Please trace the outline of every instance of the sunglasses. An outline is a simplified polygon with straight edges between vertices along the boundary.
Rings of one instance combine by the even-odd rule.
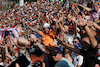
[[[73,32],[73,30],[69,30],[69,32]]]
[[[77,43],[79,41],[73,41],[73,43]]]
[[[56,56],[58,54],[53,54],[53,56]]]
[[[56,56],[58,54],[52,54],[52,56]]]

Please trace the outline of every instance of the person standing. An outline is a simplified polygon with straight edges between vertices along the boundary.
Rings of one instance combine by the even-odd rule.
[[[34,27],[30,27],[27,23],[26,25],[31,29],[42,36],[43,44],[46,46],[50,46],[54,47],[55,45],[54,44],[54,40],[55,36],[53,31],[50,31],[50,25],[47,23],[46,22],[43,26],[43,31],[38,30],[33,28]]]

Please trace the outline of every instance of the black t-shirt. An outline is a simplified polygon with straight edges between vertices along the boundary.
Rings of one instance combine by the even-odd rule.
[[[33,44],[32,45],[30,51],[29,49],[29,54],[34,54],[39,57],[43,54],[43,51],[37,46]]]
[[[95,63],[95,60],[94,55],[95,57],[98,49],[96,48],[98,47],[92,48],[90,45],[90,48],[86,51],[85,52],[82,48],[80,51],[80,52],[83,56],[84,58],[82,67],[94,67]]]
[[[5,67],[1,65],[0,65],[0,67]]]
[[[47,55],[47,59],[49,63],[49,67],[54,67],[57,62],[55,61],[54,60],[52,56],[53,56],[52,53],[50,53]]]

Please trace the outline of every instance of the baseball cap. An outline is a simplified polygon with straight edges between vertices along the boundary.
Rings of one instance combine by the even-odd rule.
[[[72,25],[70,27],[69,25],[69,30],[74,30],[75,27]]]
[[[53,55],[56,55],[57,53],[62,54],[61,49],[56,47],[55,49],[54,47],[54,50],[52,52]]]
[[[38,39],[42,39],[42,36],[40,34],[36,34],[36,36]]]
[[[43,26],[43,28],[47,28],[45,27],[50,28],[50,25],[47,23],[46,22]]]

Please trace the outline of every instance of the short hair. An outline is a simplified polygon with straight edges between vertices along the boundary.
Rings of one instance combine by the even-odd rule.
[[[17,40],[18,45],[23,46],[25,46],[29,44],[28,40],[23,37],[19,37]]]

